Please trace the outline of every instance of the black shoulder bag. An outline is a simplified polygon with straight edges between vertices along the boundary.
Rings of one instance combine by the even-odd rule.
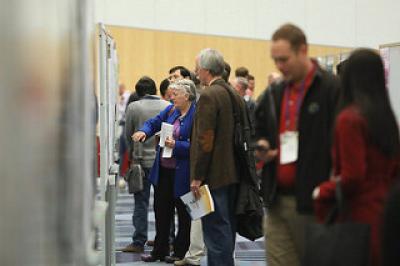
[[[258,179],[256,175],[254,152],[251,147],[251,128],[249,116],[244,101],[242,108],[237,101],[235,93],[225,82],[217,83],[225,88],[229,94],[233,109],[234,123],[233,141],[236,165],[239,175],[239,180],[238,197],[236,205],[237,229],[238,234],[252,241],[263,236],[262,217],[263,219],[263,205],[260,196]]]
[[[326,219],[325,224],[309,224],[306,228],[305,253],[303,263],[304,266],[367,266],[369,262],[370,246],[370,226],[367,224],[357,223],[350,221],[346,207],[340,180],[336,185],[336,204]],[[343,221],[335,223],[337,217],[343,218]]]

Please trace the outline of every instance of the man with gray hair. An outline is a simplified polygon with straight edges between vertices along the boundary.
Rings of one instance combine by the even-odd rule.
[[[235,210],[235,204],[237,196],[237,185],[239,178],[235,164],[233,140],[234,125],[233,108],[228,90],[234,90],[221,78],[225,66],[223,56],[217,51],[209,48],[201,51],[196,58],[196,72],[201,83],[206,86],[203,91],[198,102],[193,127],[190,155],[191,161],[191,189],[195,196],[199,197],[199,187],[204,184],[208,184],[213,199],[215,208],[214,212],[202,218],[204,241],[207,247],[208,266],[215,266],[219,265],[234,266],[233,254],[235,246],[236,225]],[[239,95],[235,93],[238,106],[243,106],[244,104]]]
[[[249,83],[248,79],[239,76],[234,78],[231,83],[233,87],[238,93],[245,101],[245,103],[247,107],[247,111],[250,119],[250,123],[252,128],[254,127],[254,123],[255,103],[254,101],[250,99],[247,101],[245,100],[246,98],[246,91],[249,86],[250,83]]]
[[[240,77],[235,77],[232,82],[232,84],[233,88],[237,91],[240,96],[243,97],[246,95],[246,90],[248,86],[248,80],[246,78]]]

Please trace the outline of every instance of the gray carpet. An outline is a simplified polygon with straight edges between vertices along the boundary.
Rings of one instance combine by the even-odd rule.
[[[131,216],[132,216],[134,199],[133,200],[133,195],[128,194],[126,190],[118,190],[118,196],[116,210],[115,246],[117,249],[125,246],[131,242],[131,237],[134,229],[132,225]],[[238,235],[236,241],[235,260],[237,266],[265,266],[266,264],[265,260],[264,243],[263,237],[254,242],[249,241]],[[140,261],[140,254],[119,252],[116,252],[116,262],[118,266],[125,266],[132,265],[136,266],[145,265],[149,266],[168,265],[165,263],[145,263]],[[148,235],[149,239],[154,239],[155,233],[155,223],[152,202],[153,196],[153,192],[152,190],[151,195],[149,211],[149,231]],[[149,253],[152,248],[150,247],[145,247],[145,253]],[[202,265],[207,265],[206,258],[202,258]]]

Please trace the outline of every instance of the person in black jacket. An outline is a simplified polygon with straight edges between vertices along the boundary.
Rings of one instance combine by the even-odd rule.
[[[280,27],[272,36],[271,56],[283,77],[283,81],[277,84],[272,84],[263,95],[257,107],[255,115],[255,129],[258,140],[257,147],[262,148],[263,152],[258,154],[260,159],[266,161],[263,171],[262,183],[264,203],[267,208],[266,225],[266,239],[267,261],[269,266],[286,265],[296,266],[300,264],[304,243],[304,231],[305,225],[313,220],[313,209],[312,192],[315,187],[323,181],[328,179],[331,167],[330,149],[331,145],[331,133],[339,83],[334,76],[321,69],[315,61],[309,58],[306,37],[302,30],[293,24],[287,24]]]

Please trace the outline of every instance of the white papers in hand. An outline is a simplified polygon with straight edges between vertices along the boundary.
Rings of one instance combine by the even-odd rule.
[[[162,157],[165,158],[170,158],[172,157],[172,153],[173,149],[168,147],[164,147],[163,150]]]
[[[160,147],[163,147],[163,152],[162,157],[165,158],[171,158],[172,156],[172,149],[168,147],[165,147],[165,141],[167,138],[172,139],[173,133],[173,125],[163,122],[162,121],[160,139],[160,144],[159,142]]]
[[[188,212],[193,220],[199,219],[200,218],[212,212],[214,212],[214,203],[211,194],[209,190],[208,185],[204,185],[199,188],[199,190],[201,197],[198,199],[195,198],[193,193],[191,191],[181,196],[181,199],[185,205]]]
[[[173,125],[163,122],[162,122],[160,134],[160,141],[159,143],[160,147],[164,147],[165,145],[165,141],[167,137],[172,138],[173,132]]]

